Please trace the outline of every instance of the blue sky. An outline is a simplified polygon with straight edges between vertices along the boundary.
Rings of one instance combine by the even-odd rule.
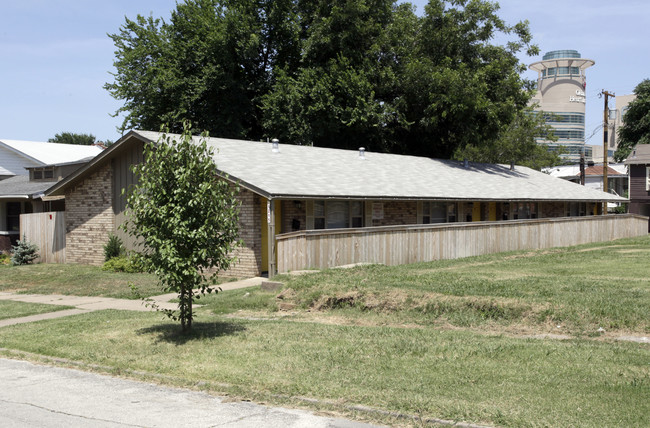
[[[44,141],[63,131],[94,134],[100,140],[116,140],[121,136],[116,129],[122,119],[109,116],[122,105],[103,89],[104,83],[112,79],[114,47],[107,33],[116,33],[126,17],[133,18],[139,14],[168,18],[176,0],[112,0],[93,2],[85,0],[0,0],[3,20],[0,26],[0,139]],[[597,96],[602,89],[621,95],[631,93],[636,85],[645,78],[650,78],[650,3],[646,0],[550,0],[540,1],[518,0],[502,0],[499,15],[510,25],[525,19],[530,21],[535,43],[539,46],[542,54],[550,50],[576,49],[585,57],[595,60],[596,64],[587,70],[587,136],[602,123],[603,100]],[[587,143],[600,144],[603,133],[598,133]],[[542,58],[520,57],[527,65]],[[425,0],[411,1],[422,12]],[[535,79],[537,74],[529,71],[524,76]]]

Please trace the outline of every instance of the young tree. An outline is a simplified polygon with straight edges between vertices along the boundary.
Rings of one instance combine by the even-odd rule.
[[[82,134],[67,132],[63,132],[59,134],[57,133],[54,138],[48,139],[48,142],[53,143],[69,144],[80,145],[93,145],[96,141],[96,137],[91,134]]]
[[[140,259],[146,271],[156,274],[164,291],[179,293],[178,314],[166,312],[173,320],[180,320],[183,331],[190,330],[193,317],[192,308],[193,300],[213,291],[210,285],[217,271],[227,269],[234,261],[232,254],[238,244],[238,203],[235,196],[235,192],[227,182],[217,177],[213,151],[207,146],[205,133],[201,138],[192,137],[190,125],[186,122],[181,136],[163,134],[157,142],[144,145],[144,163],[133,166],[138,181],[128,194],[126,231],[136,238],[140,246]]]
[[[624,125],[618,129],[619,142],[614,156],[617,162],[621,162],[626,159],[636,144],[650,144],[650,79],[646,79],[637,85],[634,91],[636,98],[628,104],[628,109],[623,118]]]

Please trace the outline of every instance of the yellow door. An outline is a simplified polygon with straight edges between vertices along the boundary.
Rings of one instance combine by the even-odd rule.
[[[268,257],[268,224],[267,199],[261,198],[261,211],[261,243],[262,271],[268,271],[269,262]],[[281,233],[281,202],[276,200],[274,213],[275,215],[275,233],[277,234]]]
[[[479,202],[474,202],[473,206],[472,219],[473,222],[481,221],[481,203]]]
[[[497,215],[496,202],[490,202],[488,206],[488,220],[491,221],[496,221],[497,219]]]

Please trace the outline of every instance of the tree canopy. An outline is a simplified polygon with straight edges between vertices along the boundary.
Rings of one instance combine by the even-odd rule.
[[[91,134],[83,134],[68,132],[62,132],[61,134],[57,133],[54,138],[48,139],[48,142],[53,143],[69,144],[80,145],[91,145],[95,144],[96,140],[95,136]]]
[[[185,123],[182,135],[178,139],[164,133],[158,141],[146,144],[144,150],[144,162],[133,167],[138,182],[127,195],[127,220],[123,227],[140,245],[139,258],[146,271],[156,274],[164,291],[179,293],[179,315],[167,310],[167,315],[181,322],[183,331],[190,330],[193,318],[192,305],[194,300],[207,292],[214,291],[208,286],[218,271],[226,270],[234,261],[232,254],[238,244],[238,203],[235,196],[235,190],[224,180],[218,178],[212,150],[206,144],[205,135],[198,141],[193,141],[190,124]]]
[[[646,79],[637,85],[634,91],[636,98],[628,104],[628,108],[623,117],[623,125],[619,128],[618,133],[619,140],[617,149],[614,156],[616,161],[620,162],[627,158],[634,147],[638,144],[650,144],[650,79]]]
[[[549,167],[562,164],[563,162],[560,156],[562,152],[555,150],[549,150],[546,146],[537,143],[537,139],[543,135],[545,141],[557,141],[557,136],[554,135],[553,127],[546,122],[548,114],[542,111],[534,111],[534,106],[530,106],[520,112],[510,124],[500,132],[497,139],[486,144],[480,145],[469,144],[455,153],[454,157],[459,160],[465,159],[475,162],[508,164],[512,163],[525,166],[539,170]]]
[[[520,77],[525,67],[516,56],[524,49],[530,56],[539,52],[532,43],[527,21],[509,25],[497,16],[498,5],[488,0],[430,0],[422,16],[417,16],[412,5],[391,0],[187,0],[177,5],[169,20],[139,16],[122,24],[119,32],[111,35],[116,47],[114,81],[104,85],[111,95],[125,103],[115,114],[124,114],[123,128],[157,129],[163,124],[180,133],[183,119],[191,120],[198,127],[219,136],[257,140],[276,137],[287,143],[354,149],[363,146],[370,150],[446,158],[469,145],[492,145],[527,105],[534,83]],[[500,45],[493,42],[498,35],[507,41]]]

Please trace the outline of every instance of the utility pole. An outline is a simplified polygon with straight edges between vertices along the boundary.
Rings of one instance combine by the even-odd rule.
[[[615,96],[615,94],[607,91],[603,89],[599,95],[600,96],[604,95],[604,107],[603,136],[603,150],[604,154],[603,169],[603,191],[608,193],[608,129],[609,121],[608,98],[611,96]],[[606,201],[603,205],[603,214],[607,214],[607,204]]]

